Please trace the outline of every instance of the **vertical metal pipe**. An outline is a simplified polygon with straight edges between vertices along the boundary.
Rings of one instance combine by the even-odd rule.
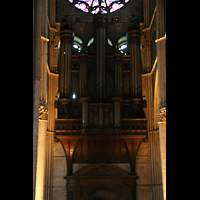
[[[64,96],[64,83],[63,85],[64,81],[64,44],[65,43],[61,42],[60,53],[60,66],[59,81],[59,86],[60,94],[60,98],[63,98]]]
[[[105,58],[106,52],[105,54],[106,48],[106,26],[107,16],[99,14],[96,14],[93,19],[95,28],[95,38],[96,56],[96,85],[97,89],[96,93],[97,99],[101,99],[101,100],[106,98],[106,92],[105,88],[106,84],[105,65]]]
[[[67,78],[68,82],[68,91],[67,89],[68,93],[68,96],[67,97],[69,98],[71,94],[71,42],[70,40],[68,44],[67,42],[68,51],[68,55],[67,56],[68,60],[67,61],[68,75],[68,80]]]
[[[67,98],[68,90],[68,52],[69,54],[68,49],[68,45],[65,41],[64,56],[64,90],[65,98]]]

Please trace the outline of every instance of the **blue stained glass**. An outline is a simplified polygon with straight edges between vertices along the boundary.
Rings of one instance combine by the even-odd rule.
[[[122,0],[88,0],[80,0],[76,1],[72,0],[69,0],[75,7],[83,11],[84,12],[95,14],[96,14],[100,11],[103,14],[111,13],[118,10],[124,6],[125,4],[129,2],[129,0],[122,1]],[[101,6],[100,4],[99,2],[101,2]]]

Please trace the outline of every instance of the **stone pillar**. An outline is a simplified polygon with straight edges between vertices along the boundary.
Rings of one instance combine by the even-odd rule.
[[[159,108],[157,112],[158,116],[159,132],[160,146],[161,160],[162,176],[163,190],[163,194],[164,200],[166,200],[166,107],[164,107],[160,109]]]
[[[101,100],[106,98],[106,80],[105,71],[106,47],[106,31],[107,21],[107,17],[108,16],[97,13],[94,17],[93,20],[95,28],[95,37],[94,39],[96,51],[96,92],[96,98]]]
[[[82,129],[87,129],[88,127],[88,120],[89,122],[88,118],[88,114],[89,112],[88,111],[90,98],[86,97],[82,97],[80,100],[82,101]]]
[[[44,60],[43,64],[44,68],[43,73],[43,81],[44,79],[43,86],[43,100],[46,104],[47,100],[47,41],[44,41],[44,47],[43,45],[44,51],[43,49],[44,55]]]
[[[47,38],[41,37],[42,41],[41,39],[41,71],[40,88],[40,100],[42,103],[46,103],[47,101],[47,43],[49,40]]]
[[[113,103],[114,101],[114,127],[118,129],[121,127],[121,106],[122,98],[118,97],[113,97],[115,98],[112,98]]]
[[[159,108],[166,107],[166,35],[156,40],[157,46],[157,50],[158,54],[157,58],[158,70],[158,80],[159,98]]]
[[[157,43],[157,57],[158,77],[158,92],[159,96],[158,115],[159,133],[160,141],[161,161],[162,172],[163,190],[163,194],[164,200],[166,200],[166,1],[164,0],[156,0],[156,38],[158,38],[154,41]]]
[[[131,92],[132,98],[142,98],[142,94],[141,75],[141,60],[140,43],[140,39],[141,33],[139,30],[135,30],[133,29],[129,31],[128,32],[128,40],[130,48],[130,78]]]
[[[122,59],[122,54],[114,54],[115,70],[115,93],[119,94],[120,97],[122,94],[122,65],[121,67]]]
[[[33,200],[35,199],[35,185],[36,175],[37,155],[37,151],[38,125],[39,108],[40,92],[40,86],[41,70],[40,72],[41,66],[41,0],[37,0],[33,1]]]
[[[44,188],[45,170],[45,160],[46,136],[47,120],[39,120],[38,138],[37,158],[36,178],[36,182],[35,197],[36,200],[43,200],[44,192]]]
[[[79,54],[80,67],[79,70],[79,93],[80,97],[84,96],[84,92],[87,91],[87,64],[86,66],[87,59],[87,55],[86,53],[83,53]]]

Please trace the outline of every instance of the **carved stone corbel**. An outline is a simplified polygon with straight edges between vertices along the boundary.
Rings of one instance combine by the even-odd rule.
[[[164,107],[157,110],[158,119],[158,122],[166,122],[166,107]]]

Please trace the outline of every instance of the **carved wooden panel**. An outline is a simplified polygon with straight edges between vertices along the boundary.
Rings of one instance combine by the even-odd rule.
[[[135,182],[138,177],[137,176],[129,175],[121,169],[109,164],[105,164],[101,163],[102,164],[94,164],[86,167],[81,170],[72,176],[67,177],[67,186],[68,196],[73,195],[73,200],[98,200],[102,199],[107,200],[135,200],[136,184]]]
[[[98,128],[99,124],[98,125],[99,119],[99,105],[97,104],[90,104],[89,109],[89,127],[92,128]]]
[[[75,150],[73,163],[102,163],[100,162],[109,163],[117,163],[122,162],[120,163],[125,163],[129,162],[129,158],[126,146],[124,139],[120,138],[82,138],[84,139],[80,139]]]
[[[147,130],[147,122],[146,118],[144,119],[140,118],[142,119],[121,119],[121,126],[123,130]]]
[[[109,100],[111,101],[112,96],[113,98],[114,92],[114,80],[113,71],[106,71],[106,95],[108,102]]]
[[[79,98],[79,72],[72,72],[72,93],[74,94],[75,92],[76,98]],[[74,71],[76,70],[71,70]]]
[[[103,113],[104,119],[104,128],[113,128],[113,104],[104,104],[104,108],[103,112],[105,113]]]
[[[95,70],[88,70],[88,74],[87,78],[88,76],[87,83],[88,89],[88,93],[91,99],[91,102],[95,101],[96,89],[95,74]]]
[[[131,105],[130,100],[126,100],[122,103],[121,108],[121,118],[133,118],[131,119],[138,118],[145,118],[145,114],[143,110],[143,106],[142,104],[137,107],[137,108]]]
[[[78,119],[82,118],[82,106],[78,100],[72,100],[70,105],[69,108],[69,112],[68,119]]]
[[[123,81],[122,79],[123,87],[122,85],[123,88],[123,92],[122,90],[123,96],[124,99],[128,99],[130,96],[130,73],[128,72],[123,72]]]

